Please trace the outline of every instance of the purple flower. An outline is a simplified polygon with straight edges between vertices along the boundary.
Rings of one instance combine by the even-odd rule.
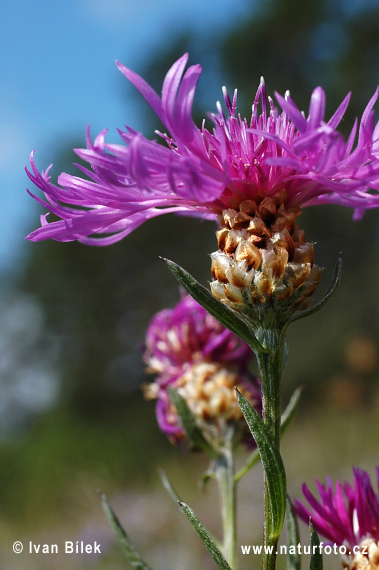
[[[179,443],[185,436],[180,420],[169,396],[168,388],[175,388],[186,401],[199,424],[210,433],[210,437],[221,437],[225,425],[237,424],[246,437],[248,432],[236,399],[235,386],[239,387],[246,397],[260,409],[259,383],[247,368],[253,356],[249,346],[214,319],[208,312],[189,296],[185,296],[174,308],[161,311],[153,317],[147,331],[144,359],[148,366],[148,371],[158,373],[156,380],[145,387],[145,397],[157,399],[156,413],[160,429],[175,443]]]
[[[308,510],[297,498],[294,502],[295,510],[300,518],[308,524],[310,516],[317,532],[324,536],[332,543],[339,545],[347,545],[351,550],[357,545],[361,545],[364,540],[377,544],[379,537],[379,495],[374,492],[368,472],[354,467],[354,484],[353,488],[346,482],[337,481],[334,491],[330,477],[326,481],[326,485],[322,485],[316,479],[320,500],[316,499],[305,484],[301,488],[310,506]],[[379,489],[379,468],[377,468],[377,483]]]
[[[252,352],[248,345],[230,331],[224,327],[190,296],[186,294],[173,309],[166,309],[159,312],[152,318],[146,333],[146,348],[144,358],[150,369],[158,373],[163,377],[177,378],[187,368],[200,361],[217,362],[228,367],[235,367],[241,374],[246,372],[248,364],[252,357]]]
[[[92,141],[88,132],[86,149],[75,149],[78,156],[89,163],[90,168],[78,167],[89,179],[62,173],[58,179],[59,187],[51,183],[48,172],[39,173],[31,156],[31,172],[27,171],[31,181],[45,193],[45,199],[31,195],[61,220],[50,223],[42,216],[42,226],[27,237],[35,241],[50,238],[60,241],[76,240],[93,245],[106,245],[122,239],[146,220],[165,213],[176,213],[214,220],[224,209],[237,208],[245,200],[254,200],[256,195],[273,197],[281,190],[286,189],[286,208],[319,204],[334,203],[354,208],[356,219],[362,216],[365,210],[379,206],[379,122],[375,128],[373,107],[378,95],[378,89],[365,109],[360,124],[356,121],[346,142],[337,128],[347,108],[350,95],[345,98],[329,121],[324,121],[325,93],[319,86],[313,91],[307,119],[288,95],[275,97],[283,110],[280,114],[266,95],[264,81],[260,83],[253,105],[252,115],[249,121],[236,115],[236,91],[232,101],[224,88],[224,97],[227,114],[217,104],[217,113],[211,115],[214,125],[213,130],[199,129],[192,120],[191,111],[197,81],[201,72],[199,64],[192,66],[184,73],[189,55],[184,55],[171,67],[164,80],[161,97],[138,75],[118,63],[119,69],[140,92],[158,116],[169,133],[157,133],[164,144],[149,140],[131,128],[119,132],[123,145],[105,143],[105,130]]]

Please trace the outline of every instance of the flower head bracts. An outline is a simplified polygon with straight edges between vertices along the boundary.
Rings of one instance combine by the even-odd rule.
[[[214,219],[224,210],[230,208],[238,209],[240,202],[253,199],[257,193],[272,197],[285,188],[287,196],[285,208],[330,203],[335,203],[354,208],[357,219],[365,210],[379,206],[379,126],[374,127],[373,107],[378,95],[377,91],[365,109],[360,124],[356,122],[346,143],[337,129],[350,100],[348,95],[328,122],[324,121],[325,93],[319,86],[312,94],[308,119],[300,112],[287,93],[285,97],[275,94],[282,109],[281,114],[266,95],[264,83],[260,83],[254,102],[250,121],[236,115],[236,92],[232,101],[224,89],[226,116],[219,104],[217,113],[211,116],[215,126],[212,131],[197,128],[192,119],[191,112],[196,86],[201,70],[199,65],[192,66],[184,73],[188,58],[185,54],[171,67],[164,80],[161,97],[138,75],[118,63],[119,69],[140,92],[162,121],[169,134],[158,133],[165,145],[149,140],[130,128],[119,133],[124,145],[106,144],[104,130],[93,142],[88,133],[86,149],[77,149],[75,153],[91,165],[88,169],[78,166],[89,179],[62,173],[58,179],[59,187],[51,183],[47,172],[40,174],[31,158],[32,172],[27,171],[31,181],[45,193],[45,201],[33,195],[37,201],[61,219],[49,224],[44,215],[41,227],[27,237],[35,241],[50,238],[60,241],[77,240],[94,245],[106,245],[122,239],[146,220],[165,213],[177,213]]]
[[[308,524],[310,516],[316,531],[333,543],[338,545],[347,544],[352,550],[355,545],[360,545],[364,539],[373,539],[375,543],[379,541],[379,494],[376,494],[372,486],[369,475],[366,471],[354,468],[354,488],[347,483],[342,483],[338,480],[334,491],[330,477],[326,481],[326,485],[322,485],[316,479],[320,500],[316,499],[304,483],[302,490],[310,506],[310,510],[306,508],[299,500],[295,499],[294,507],[299,517]],[[377,468],[378,487],[379,489],[379,468]]]

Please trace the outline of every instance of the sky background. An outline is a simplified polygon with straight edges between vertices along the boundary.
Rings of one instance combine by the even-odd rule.
[[[213,30],[242,18],[250,0],[137,0],[67,0],[63,2],[19,0],[5,0],[2,4],[2,14],[0,20],[0,84],[0,122],[2,135],[0,139],[0,157],[2,204],[0,211],[0,270],[14,268],[29,247],[36,247],[25,240],[25,234],[34,227],[33,220],[41,209],[25,192],[26,187],[32,188],[24,172],[31,150],[36,149],[35,157],[39,169],[45,169],[53,160],[59,150],[63,152],[75,140],[84,141],[86,125],[90,123],[93,136],[105,128],[109,128],[109,141],[116,140],[116,128],[128,124],[138,129],[143,127],[143,119],[137,116],[136,97],[122,89],[122,77],[115,65],[116,58],[138,72],[154,51],[170,41],[175,33],[189,24],[196,30],[206,30],[210,23]],[[52,170],[53,179],[60,173]]]

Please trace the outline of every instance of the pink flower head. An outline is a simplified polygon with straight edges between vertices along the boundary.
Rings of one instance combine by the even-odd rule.
[[[235,367],[242,375],[247,369],[248,364],[252,357],[252,352],[248,345],[233,333],[224,327],[190,296],[186,294],[173,309],[165,309],[157,313],[152,319],[146,332],[146,347],[144,358],[149,367],[160,374],[164,378],[176,379],[187,368],[200,361],[218,362],[228,367]]]
[[[281,190],[286,189],[286,207],[334,203],[354,208],[356,219],[362,216],[365,210],[379,206],[379,122],[375,128],[373,107],[378,95],[378,89],[365,109],[360,124],[356,121],[346,142],[337,128],[348,106],[350,95],[345,98],[329,121],[324,121],[325,93],[319,86],[312,93],[308,117],[299,111],[287,92],[285,97],[275,94],[282,111],[276,109],[271,98],[266,96],[265,86],[262,79],[255,97],[250,121],[236,114],[237,91],[232,101],[224,88],[224,97],[227,114],[217,104],[217,113],[212,115],[214,130],[200,129],[192,121],[191,112],[196,86],[201,70],[199,65],[190,66],[184,74],[188,58],[186,53],[168,71],[163,84],[161,97],[137,74],[118,63],[119,69],[139,91],[158,116],[170,134],[157,132],[163,144],[148,139],[128,126],[126,131],[118,131],[124,145],[105,143],[105,131],[101,132],[93,142],[87,133],[87,148],[74,150],[91,168],[78,167],[90,180],[63,173],[58,178],[59,187],[51,183],[48,171],[39,173],[31,156],[31,172],[26,171],[32,182],[44,192],[45,199],[31,195],[61,220],[50,223],[42,216],[42,226],[27,237],[35,241],[50,238],[60,241],[76,240],[93,245],[106,245],[122,239],[146,220],[165,213],[176,213],[214,220],[224,209],[237,208],[241,202],[259,195],[273,196]]]
[[[362,540],[368,538],[379,542],[379,496],[373,489],[368,473],[363,470],[354,468],[354,488],[347,483],[336,482],[335,491],[329,477],[325,486],[316,481],[320,497],[318,501],[304,484],[302,488],[305,497],[310,505],[310,509],[306,508],[297,498],[294,503],[295,511],[302,520],[308,524],[310,516],[316,531],[333,543],[339,545],[347,545],[352,549],[357,545],[361,544]],[[377,469],[378,489],[379,487],[379,467]]]
[[[217,422],[223,417],[225,421],[240,419],[245,423],[236,400],[235,389],[236,384],[259,410],[261,406],[258,381],[247,368],[253,356],[250,348],[246,343],[224,327],[190,296],[186,296],[172,309],[166,309],[157,313],[150,322],[146,335],[146,346],[144,359],[148,366],[148,371],[158,373],[154,383],[147,385],[145,390],[147,398],[157,398],[156,414],[160,429],[176,444],[184,438],[184,432],[178,416],[171,402],[168,389],[173,387],[181,393],[197,419]]]

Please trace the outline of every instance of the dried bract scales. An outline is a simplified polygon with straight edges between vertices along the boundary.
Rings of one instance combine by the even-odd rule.
[[[316,289],[322,270],[314,264],[313,245],[305,242],[304,232],[299,229],[295,221],[302,211],[299,207],[285,208],[285,203],[287,196],[284,189],[273,197],[256,196],[255,200],[243,201],[238,210],[226,209],[219,218],[220,229],[216,232],[219,250],[211,255],[212,261],[212,275],[214,280],[211,284],[211,289],[214,296],[235,308],[268,302],[273,303],[291,298],[295,290],[293,309],[299,310],[304,309],[309,305],[310,297]]]

